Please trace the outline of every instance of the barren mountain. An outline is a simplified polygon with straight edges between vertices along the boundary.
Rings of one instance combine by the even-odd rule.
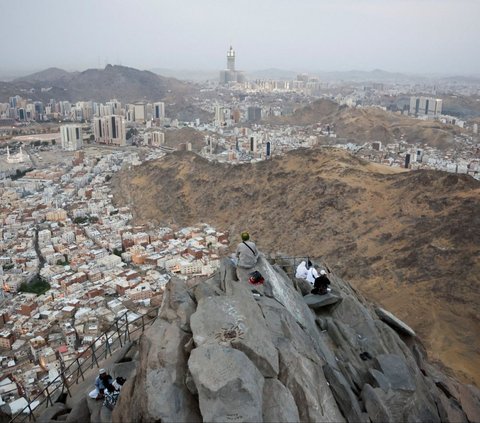
[[[37,100],[47,101],[51,98],[72,101],[90,100],[102,102],[115,98],[123,102],[132,102],[144,100],[159,100],[177,95],[183,96],[192,90],[192,85],[177,80],[173,78],[166,78],[153,73],[123,66],[106,65],[105,69],[91,69],[81,72],[69,73],[60,69],[53,68],[9,82],[0,82],[0,101],[8,101],[8,97],[27,91],[28,97]],[[51,88],[46,92],[41,92],[41,88]]]
[[[79,72],[69,72],[58,68],[52,67],[39,72],[15,79],[14,82],[53,82],[55,83],[62,80],[70,80],[76,76]]]
[[[367,163],[344,152],[328,149],[292,151],[283,157],[250,165],[233,166],[208,161],[192,153],[178,152],[118,174],[112,180],[117,204],[131,204],[136,223],[174,223],[184,226],[204,221],[232,233],[232,243],[237,243],[236,234],[245,229],[249,230],[260,249],[298,256],[322,257],[336,273],[350,280],[362,291],[394,312],[420,333],[427,346],[432,358],[453,369],[460,378],[480,384],[480,331],[479,289],[480,183],[470,177],[433,171],[419,171],[405,172]]]
[[[364,108],[352,108],[345,106],[341,106],[330,100],[323,99],[314,102],[306,107],[297,109],[292,115],[270,119],[271,124],[310,125],[318,123],[331,125],[339,137],[360,141],[371,141],[376,140],[384,142],[391,142],[404,136],[405,141],[413,143],[419,142],[438,147],[443,147],[453,140],[455,134],[461,130],[451,125],[445,125],[435,121],[423,121],[385,111],[379,108],[370,107]]]

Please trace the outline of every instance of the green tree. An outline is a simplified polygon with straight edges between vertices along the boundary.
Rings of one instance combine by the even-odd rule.
[[[73,222],[76,224],[81,224],[87,222],[88,218],[88,217],[83,216],[79,216],[79,217],[74,218]]]
[[[51,287],[49,283],[44,278],[37,274],[29,283],[25,282],[21,284],[19,288],[19,292],[33,293],[39,295],[41,295],[48,291]]]

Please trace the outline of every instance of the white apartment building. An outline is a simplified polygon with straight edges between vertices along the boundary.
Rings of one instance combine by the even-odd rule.
[[[443,103],[442,99],[438,99],[427,97],[419,97],[412,96],[410,99],[410,114],[416,116],[424,116],[437,117],[442,114],[442,109]]]
[[[79,125],[63,125],[60,130],[61,134],[61,141],[62,149],[69,151],[74,151],[79,149],[83,147],[83,142],[82,127]]]
[[[195,260],[191,262],[187,262],[185,261],[180,263],[180,273],[184,275],[186,275],[198,273],[202,273],[203,262],[200,260]]]
[[[122,116],[116,115],[109,115],[111,116],[99,117],[94,118],[93,126],[94,125],[93,131],[96,142],[107,144],[113,144],[121,146],[126,146],[126,137],[125,120]]]
[[[134,111],[134,116],[135,122],[145,122],[146,120],[146,105],[142,103],[138,103],[133,105]]]

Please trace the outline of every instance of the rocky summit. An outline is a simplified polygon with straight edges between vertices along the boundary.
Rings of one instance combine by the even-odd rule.
[[[303,281],[289,278],[284,270],[292,263],[278,261],[274,265],[261,256],[257,267],[265,278],[264,295],[254,296],[248,284],[237,280],[235,270],[228,259],[224,260],[219,271],[209,279],[191,286],[178,279],[172,279],[167,286],[158,318],[140,340],[135,373],[129,376],[110,419],[116,422],[262,422],[295,421],[310,422],[441,422],[472,422],[480,420],[480,391],[474,386],[461,384],[429,363],[421,343],[412,330],[387,310],[379,309],[367,301],[348,283],[333,274],[329,274],[332,290],[327,297],[310,295]]]
[[[234,166],[224,163],[212,162],[190,152],[176,152],[165,157],[115,174],[112,184],[117,206],[129,204],[136,224],[151,224],[189,226],[204,222],[233,235],[247,229],[261,250],[281,252],[285,255],[323,258],[336,274],[348,280],[365,295],[406,322],[422,339],[431,358],[454,371],[457,379],[480,386],[480,262],[480,213],[480,182],[468,176],[427,170],[407,172],[363,161],[341,150],[320,148],[311,150],[301,149],[258,163]]]

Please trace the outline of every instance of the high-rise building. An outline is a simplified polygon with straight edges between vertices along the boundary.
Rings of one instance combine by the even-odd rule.
[[[244,73],[236,70],[235,69],[235,52],[231,45],[230,48],[227,52],[227,69],[220,71],[220,84],[227,84],[232,82],[241,83],[245,81]]]
[[[18,111],[18,118],[21,122],[22,121],[26,120],[26,114],[25,109],[21,108],[19,108]]]
[[[442,109],[443,103],[442,99],[438,99],[427,97],[419,97],[412,96],[410,99],[410,114],[414,116],[426,116],[437,117],[442,114]]]
[[[234,51],[232,46],[230,46],[230,48],[227,53],[227,69],[230,71],[235,71],[235,51]]]
[[[218,126],[223,126],[232,124],[231,111],[229,108],[223,107],[219,105],[215,105],[215,125]]]
[[[260,107],[256,107],[252,106],[247,108],[247,120],[250,122],[258,122],[261,120],[262,112],[261,108]]]
[[[61,141],[62,149],[69,151],[74,151],[79,149],[83,147],[83,142],[82,127],[79,125],[64,125],[60,127],[61,137]]]
[[[35,111],[37,116],[42,116],[44,112],[44,106],[42,102],[40,101],[35,101],[34,103]]]
[[[109,108],[110,112],[109,114],[112,114],[117,115],[121,114],[121,102],[120,102],[116,99],[111,99],[110,101],[106,103],[106,106]]]
[[[146,104],[144,103],[135,103],[134,106],[134,118],[136,122],[145,122],[146,120]]]
[[[95,117],[93,123],[94,127],[93,130],[96,142],[108,144],[113,144],[122,146],[126,145],[126,137],[125,120],[122,116],[116,115],[109,115],[111,116],[99,117]]]
[[[155,119],[163,119],[165,116],[165,106],[163,102],[156,102],[155,104],[154,102],[153,117]]]

